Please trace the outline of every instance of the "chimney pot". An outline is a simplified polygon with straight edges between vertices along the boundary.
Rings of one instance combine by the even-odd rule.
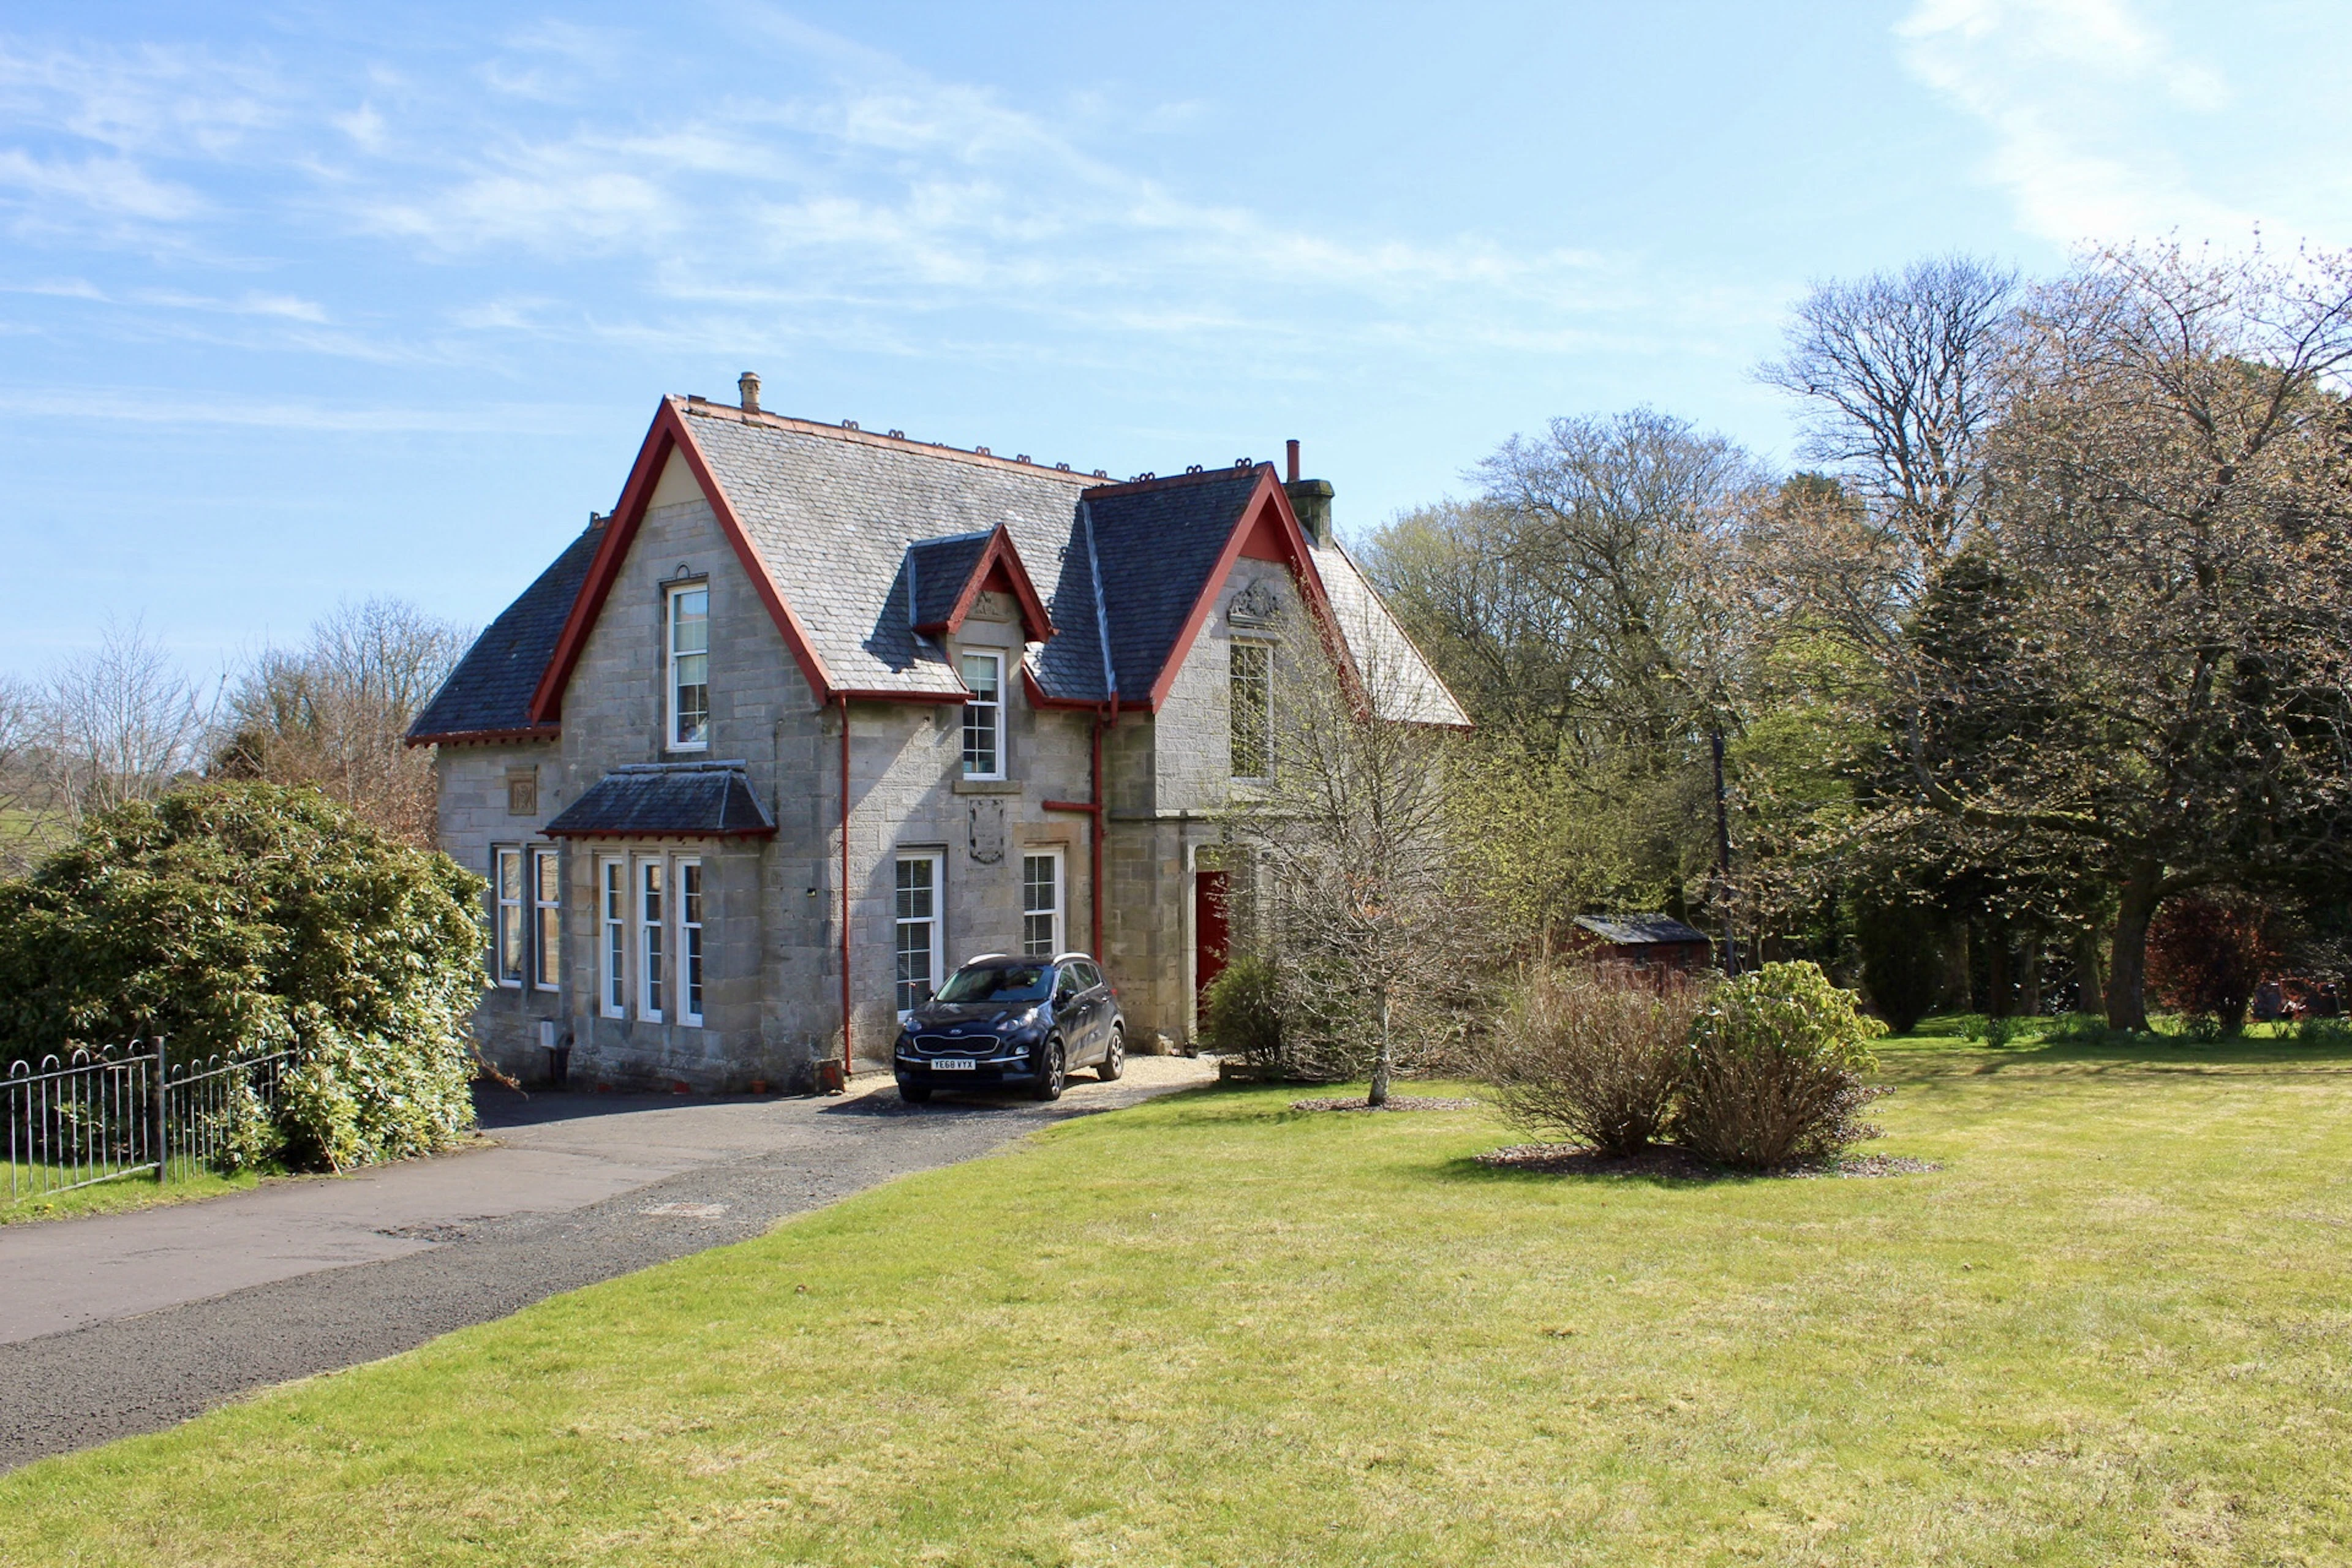
[[[1301,474],[1299,440],[1293,438],[1286,441],[1286,481],[1292,485],[1299,482]]]
[[[752,413],[761,412],[760,399],[761,381],[757,374],[747,370],[738,377],[740,405],[743,411]]]

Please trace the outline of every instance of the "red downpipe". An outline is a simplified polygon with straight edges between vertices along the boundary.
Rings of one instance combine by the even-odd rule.
[[[841,795],[840,1001],[843,1049],[842,1067],[845,1082],[853,1070],[850,911],[850,839],[851,812],[849,699],[841,695],[840,776]]]

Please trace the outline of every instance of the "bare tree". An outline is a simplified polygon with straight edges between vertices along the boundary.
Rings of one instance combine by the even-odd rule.
[[[108,624],[97,648],[58,666],[33,699],[34,771],[46,805],[74,828],[88,816],[133,800],[152,799],[198,766],[214,705],[141,622]]]
[[[1369,1105],[1385,1104],[1392,1076],[1459,1030],[1454,1006],[1479,956],[1477,913],[1458,862],[1450,764],[1458,732],[1403,718],[1420,710],[1406,668],[1375,627],[1365,627],[1349,653],[1314,642],[1286,648],[1276,689],[1270,784],[1237,803],[1226,823],[1232,840],[1248,858],[1260,903],[1250,922],[1276,971],[1285,1019],[1285,1049],[1293,1068],[1318,1078],[1370,1074]]]
[[[228,698],[226,738],[215,753],[215,768],[227,773],[316,787],[352,807],[372,825],[412,843],[430,847],[436,832],[434,779],[429,754],[404,746],[406,729],[446,679],[471,640],[468,632],[396,600],[378,598],[339,607],[313,627],[306,642],[293,649],[268,649],[257,659]]]
[[[1984,438],[2001,416],[2003,359],[2019,293],[2016,274],[1973,258],[1957,256],[1916,263],[1902,273],[1818,285],[1799,307],[1788,334],[1786,357],[1760,367],[1760,378],[1808,401],[1804,451],[1833,470],[1898,559],[1897,585],[1903,603],[1916,600],[1936,568],[1965,543],[1984,498]]]
[[[30,685],[14,677],[0,677],[0,876],[16,875],[26,868],[39,845],[44,792],[35,771],[39,711],[37,695]]]

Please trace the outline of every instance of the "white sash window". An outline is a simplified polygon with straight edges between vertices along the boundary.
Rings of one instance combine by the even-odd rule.
[[[628,908],[627,862],[615,857],[600,861],[601,944],[602,966],[599,1009],[604,1016],[615,1018],[625,1016],[627,994]]]
[[[637,861],[637,1016],[646,1022],[663,1021],[667,968],[667,927],[666,864],[660,858],[650,858]]]
[[[974,779],[1001,779],[1004,777],[1004,748],[1003,656],[996,653],[964,653],[960,659],[961,675],[971,694],[963,709],[963,776]]]
[[[903,1014],[928,999],[941,979],[943,936],[940,905],[943,856],[936,853],[902,854],[896,862],[895,908],[896,961],[896,1006]]]
[[[1022,931],[1024,956],[1049,957],[1062,950],[1062,921],[1064,897],[1061,854],[1057,851],[1027,854],[1023,857]]]

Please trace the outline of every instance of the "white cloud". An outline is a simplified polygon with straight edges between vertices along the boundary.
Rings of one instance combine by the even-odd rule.
[[[0,413],[21,416],[87,418],[97,413],[110,420],[161,426],[268,428],[359,434],[400,432],[473,434],[493,425],[504,433],[566,435],[594,412],[531,403],[453,407],[341,407],[306,402],[258,401],[219,396],[194,402],[179,393],[139,386],[0,388]]]
[[[169,223],[184,220],[203,212],[207,205],[195,190],[176,183],[156,179],[131,159],[106,155],[44,160],[16,148],[0,148],[0,189],[16,192],[32,213],[52,219],[61,216],[58,208],[73,208],[77,214]]]
[[[13,55],[0,40],[0,205],[12,188],[58,226],[68,208],[113,220],[79,225],[117,250],[189,266],[272,273],[337,233],[371,247],[371,265],[489,268],[509,274],[437,313],[449,341],[421,347],[326,330],[328,305],[308,298],[223,286],[116,290],[116,304],[242,314],[276,346],[386,362],[496,353],[512,337],[698,345],[726,332],[982,357],[1032,347],[1041,332],[1087,336],[1087,354],[1181,339],[1197,354],[1313,331],[1318,347],[1412,344],[1427,354],[1517,349],[1538,353],[1627,331],[1663,338],[1693,321],[1771,314],[1779,300],[1677,288],[1629,257],[1514,248],[1474,234],[1407,242],[1342,221],[1316,230],[1244,197],[1194,195],[1108,151],[1119,128],[1081,90],[1034,110],[761,8],[729,12],[762,66],[760,89],[671,95],[614,93],[611,81],[649,69],[645,38],[551,23],[480,46],[475,68],[423,75],[376,60],[292,78],[196,54]],[[1171,126],[1200,111],[1182,104],[1126,115]],[[593,304],[554,280],[601,268]],[[374,312],[357,299],[335,314],[358,322]],[[199,328],[157,321],[152,330],[185,337]]]
[[[2216,115],[2232,102],[2231,84],[2216,70],[2187,58],[2126,0],[1921,0],[1895,27],[1907,68],[1928,87],[1991,130],[1996,142],[1982,173],[2011,194],[2021,227],[2055,242],[2124,240],[2177,229],[2202,237],[2241,238],[2253,226],[2253,216],[2200,189],[2171,148],[2168,131],[2184,118]]]

